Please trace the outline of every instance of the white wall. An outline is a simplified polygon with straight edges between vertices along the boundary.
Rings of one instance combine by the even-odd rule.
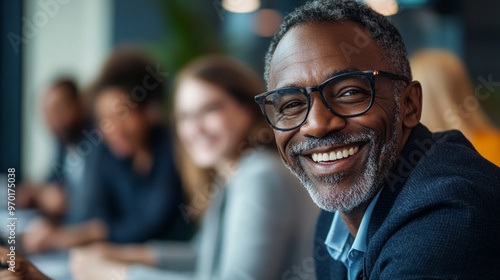
[[[111,44],[112,0],[24,0],[25,7],[23,21],[24,52],[23,61],[23,119],[22,168],[27,179],[34,180],[42,180],[49,171],[54,155],[54,142],[43,121],[40,103],[42,94],[51,81],[60,76],[71,76],[76,78],[79,86],[86,86],[95,76],[110,49]]]

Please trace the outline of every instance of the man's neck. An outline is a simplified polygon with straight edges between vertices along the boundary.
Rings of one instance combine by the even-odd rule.
[[[371,200],[362,204],[351,211],[349,212],[340,212],[341,217],[347,228],[352,236],[355,237],[357,233],[363,217],[366,210]]]

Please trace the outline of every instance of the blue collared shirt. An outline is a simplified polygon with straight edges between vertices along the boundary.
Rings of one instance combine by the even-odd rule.
[[[347,268],[349,280],[355,280],[362,267],[364,254],[366,251],[368,240],[368,229],[373,210],[382,190],[380,190],[370,203],[365,211],[355,238],[350,233],[347,227],[343,221],[338,210],[334,215],[333,221],[325,241],[325,244],[329,253],[333,259],[342,262]]]

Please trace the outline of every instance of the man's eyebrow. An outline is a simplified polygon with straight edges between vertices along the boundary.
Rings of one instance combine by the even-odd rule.
[[[333,71],[324,79],[325,81],[335,76],[343,74],[352,72],[361,71],[360,69],[351,67],[352,68],[347,68],[335,70]]]
[[[333,71],[328,74],[324,80],[325,81],[335,76],[343,74],[352,72],[361,71],[360,69],[351,67],[351,68],[338,69]],[[302,86],[300,86],[292,82],[293,83],[289,83],[285,84],[284,85],[279,87],[279,89],[283,88],[294,87],[298,88],[302,88]],[[308,85],[311,86],[317,86],[315,85]]]

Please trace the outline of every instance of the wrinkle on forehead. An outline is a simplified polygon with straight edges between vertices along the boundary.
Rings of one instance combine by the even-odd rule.
[[[308,59],[298,60],[295,62],[288,64],[281,68],[277,67],[277,69],[273,70],[273,74],[280,80],[276,83],[275,88],[290,86],[305,87],[314,85],[298,84],[299,78],[306,76],[312,76],[321,77],[320,79],[324,80],[330,77],[332,73],[337,71],[332,72],[330,68],[314,67],[315,68],[301,67],[300,66],[306,63],[315,63],[327,59],[331,58],[337,60],[344,59],[344,55],[340,53],[338,54],[334,54],[318,57],[312,59]],[[283,72],[286,72],[291,67],[296,67],[301,69],[298,71],[289,71],[296,75],[288,75],[283,78],[279,78],[281,77]],[[281,60],[280,63],[286,62],[285,60]],[[344,69],[339,69],[339,73]]]
[[[295,43],[289,45],[285,47],[278,48],[273,57],[271,61],[271,65],[275,65],[276,69],[277,68],[283,67],[282,64],[287,62],[288,59],[293,59],[293,57],[299,57],[300,54],[307,53],[312,51],[316,48],[330,46],[330,44],[316,44],[316,45],[304,43]],[[299,63],[303,61],[299,60],[295,62]],[[294,50],[292,52],[289,50]]]

